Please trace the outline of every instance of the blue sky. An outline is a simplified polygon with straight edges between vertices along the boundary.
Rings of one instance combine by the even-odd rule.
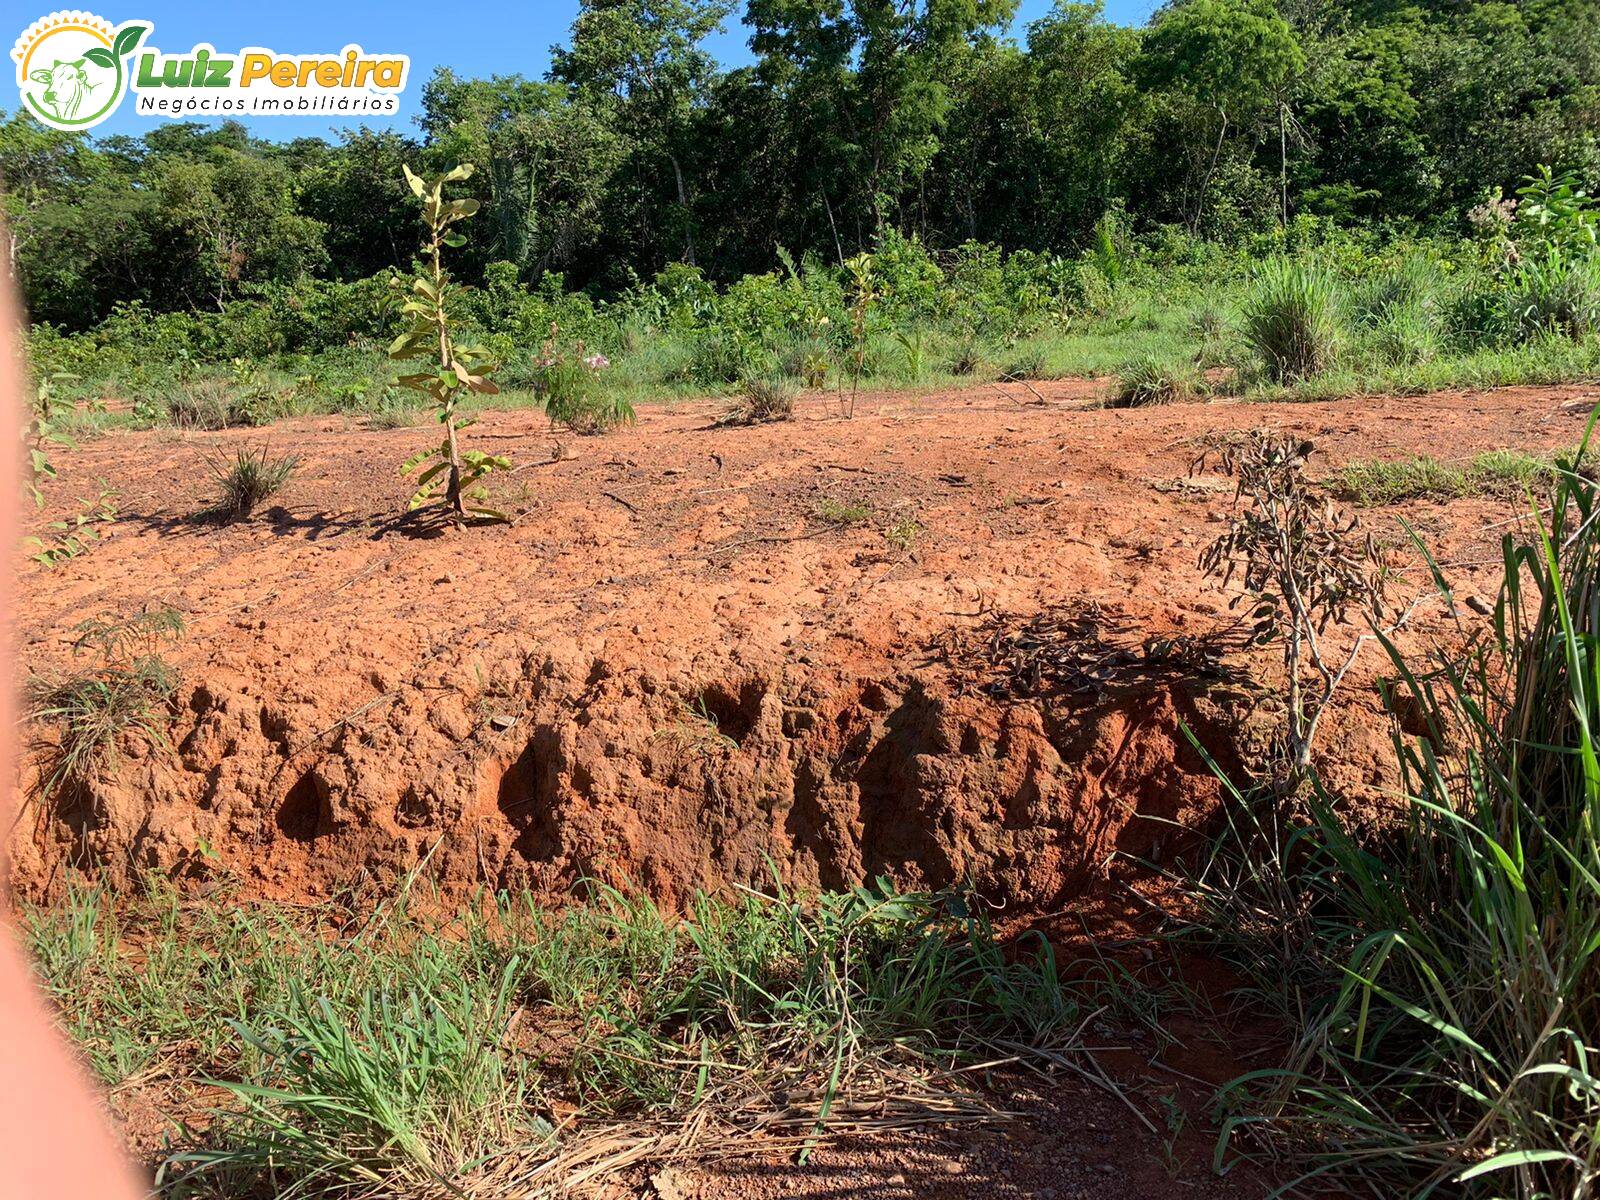
[[[286,53],[334,52],[353,41],[370,51],[410,54],[412,70],[399,117],[386,123],[412,129],[422,87],[436,66],[447,65],[466,75],[519,73],[537,78],[547,70],[550,44],[563,42],[578,8],[577,0],[526,0],[522,3],[492,3],[485,0],[270,0],[200,4],[149,0],[130,0],[127,7],[105,7],[106,0],[92,0],[86,6],[113,23],[139,18],[154,22],[151,43],[170,54],[205,41],[226,52],[251,44]],[[327,134],[331,127],[326,116],[258,118],[248,123],[258,135],[277,138]],[[724,64],[748,62],[747,31],[735,17],[709,47]],[[1158,0],[1107,0],[1109,18],[1129,25],[1145,22]],[[154,124],[151,118],[134,116],[126,103],[97,133],[142,133]],[[1051,10],[1051,0],[1022,0],[1013,32],[1020,37],[1024,24]],[[46,1],[24,19],[41,16],[55,6]],[[449,14],[446,29],[433,14],[441,8]],[[22,30],[2,31],[6,45]]]

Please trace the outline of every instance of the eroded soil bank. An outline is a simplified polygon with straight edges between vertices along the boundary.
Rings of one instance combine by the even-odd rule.
[[[396,467],[431,435],[423,427],[377,431],[335,417],[215,434],[156,431],[103,437],[61,454],[49,521],[102,479],[121,494],[122,516],[105,542],[52,570],[23,568],[17,624],[25,662],[38,671],[69,669],[75,624],[165,603],[183,612],[188,631],[165,652],[184,679],[165,742],[132,734],[91,778],[40,791],[53,748],[40,728],[11,845],[18,886],[44,894],[69,862],[120,880],[145,867],[205,878],[224,871],[261,896],[310,899],[419,865],[448,886],[511,885],[557,895],[583,876],[639,885],[670,901],[733,882],[840,886],[882,873],[907,886],[970,881],[998,902],[1044,911],[1092,890],[1116,851],[1156,858],[1215,804],[1219,787],[1181,729],[1187,724],[1226,765],[1257,751],[1272,721],[1272,654],[1238,651],[1228,599],[1196,566],[1232,503],[1229,481],[1189,469],[1208,436],[1265,425],[1313,438],[1320,472],[1356,459],[1570,449],[1599,393],[1575,386],[1294,405],[1194,405],[1126,412],[1083,409],[1084,383],[982,389],[923,397],[867,396],[851,423],[834,419],[827,398],[805,399],[791,424],[713,429],[714,402],[645,410],[637,427],[603,438],[555,437],[535,412],[490,413],[471,436],[520,468],[496,484],[496,500],[520,514],[510,527],[438,533],[397,518],[406,490]],[[1364,519],[1403,556],[1402,512],[1429,538],[1464,594],[1492,588],[1497,540],[1517,502],[1488,495],[1369,511]],[[1381,789],[1388,732],[1371,655],[1325,735],[1328,775],[1357,802]],[[260,444],[301,457],[296,478],[250,522],[204,522],[206,452]],[[1066,677],[1040,689],[1015,679],[997,645],[1042,612]],[[1409,637],[1443,635],[1443,614],[1427,612]]]

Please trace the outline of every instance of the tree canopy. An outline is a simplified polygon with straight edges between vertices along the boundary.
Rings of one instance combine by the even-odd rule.
[[[747,0],[754,65],[723,71],[705,50],[706,39],[734,13],[731,0],[584,0],[567,44],[553,48],[546,76],[469,79],[443,69],[426,83],[416,135],[359,128],[336,140],[260,141],[237,125],[166,124],[139,138],[59,134],[19,112],[0,122],[0,168],[10,264],[36,319],[81,329],[128,300],[159,309],[216,307],[257,287],[312,276],[354,281],[406,263],[417,238],[400,163],[438,170],[468,160],[480,168],[467,186],[485,208],[484,232],[458,266],[463,279],[481,280],[491,263],[507,263],[520,280],[615,293],[675,262],[693,265],[717,281],[777,268],[781,251],[841,262],[893,229],[937,248],[976,239],[1013,249],[1076,250],[1109,210],[1143,226],[1178,225],[1194,236],[1230,240],[1301,214],[1415,230],[1456,230],[1482,198],[1546,163],[1594,182],[1600,169],[1600,6],[1589,0],[1170,0],[1142,30],[1109,24],[1099,4],[1067,1],[1020,31],[1008,32],[1016,0]]]

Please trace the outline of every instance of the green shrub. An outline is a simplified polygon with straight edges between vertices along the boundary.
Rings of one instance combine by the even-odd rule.
[[[792,419],[798,389],[791,381],[752,379],[746,381],[741,395],[718,420],[718,425],[748,425],[786,421]]]
[[[1595,770],[1600,708],[1595,672],[1600,633],[1600,512],[1594,483],[1571,471],[1560,474],[1550,505],[1529,515],[1530,530],[1503,536],[1501,593],[1464,648],[1452,643],[1419,661],[1388,645],[1395,680],[1385,691],[1391,710],[1408,714],[1394,738],[1405,814],[1377,832],[1358,832],[1335,797],[1315,786],[1306,827],[1294,827],[1242,800],[1199,888],[1208,923],[1282,1006],[1298,1040],[1284,1071],[1256,1073],[1233,1084],[1226,1099],[1249,1109],[1234,1120],[1277,1131],[1311,1158],[1314,1173],[1341,1172],[1361,1195],[1537,1199],[1585,1196],[1600,1164],[1600,986],[1600,779]]]
[[[540,354],[537,393],[552,424],[563,426],[579,434],[598,434],[635,420],[633,406],[626,398],[605,386],[603,376],[611,364],[603,354],[588,353],[582,341],[571,348],[561,348],[558,343],[559,330],[552,326],[551,334]]]
[[[715,328],[696,337],[690,359],[684,371],[686,381],[701,384],[720,384],[733,383],[745,378],[766,373],[772,367],[771,356],[750,334],[740,331]]]
[[[1600,331],[1600,255],[1565,252],[1552,245],[1542,257],[1527,259],[1511,272],[1506,282],[1503,297],[1505,321],[1513,336],[1524,341],[1548,334],[1583,339]]]
[[[1342,288],[1329,269],[1309,261],[1281,257],[1267,261],[1259,271],[1244,311],[1243,331],[1247,342],[1259,357],[1267,375],[1273,382],[1281,384],[1298,382],[1326,371],[1333,364],[1344,334],[1341,326]]]
[[[1109,407],[1128,408],[1188,401],[1198,398],[1201,389],[1198,373],[1191,364],[1170,362],[1153,354],[1144,354],[1124,365],[1118,373],[1118,381],[1107,402]]]
[[[215,490],[213,504],[205,511],[209,514],[234,519],[249,517],[257,505],[278,492],[290,479],[298,466],[298,459],[291,455],[272,457],[266,447],[255,450],[242,448],[232,457],[220,454],[210,464]]]

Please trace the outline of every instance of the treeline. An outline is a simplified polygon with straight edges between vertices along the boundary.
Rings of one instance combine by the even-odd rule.
[[[410,259],[419,231],[399,167],[473,162],[486,220],[457,269],[476,282],[497,262],[528,286],[615,295],[679,262],[718,282],[776,269],[783,255],[838,263],[893,229],[936,249],[977,241],[1013,250],[1076,252],[1112,223],[1144,233],[1236,243],[1298,218],[1416,233],[1455,233],[1542,162],[1593,180],[1600,175],[1600,14],[1596,0],[1175,0],[1140,30],[1108,24],[1098,4],[1062,3],[1014,40],[1002,36],[1016,0],[748,0],[755,65],[721,71],[701,46],[732,13],[730,0],[585,0],[567,46],[555,48],[547,78],[466,79],[442,69],[425,85],[419,137],[360,129],[338,140],[259,141],[239,126],[162,125],[141,137],[90,138],[48,130],[21,113],[0,124],[0,176],[9,231],[8,260],[37,321],[85,329],[131,300],[155,311],[209,309],[305,278],[360,281]]]

